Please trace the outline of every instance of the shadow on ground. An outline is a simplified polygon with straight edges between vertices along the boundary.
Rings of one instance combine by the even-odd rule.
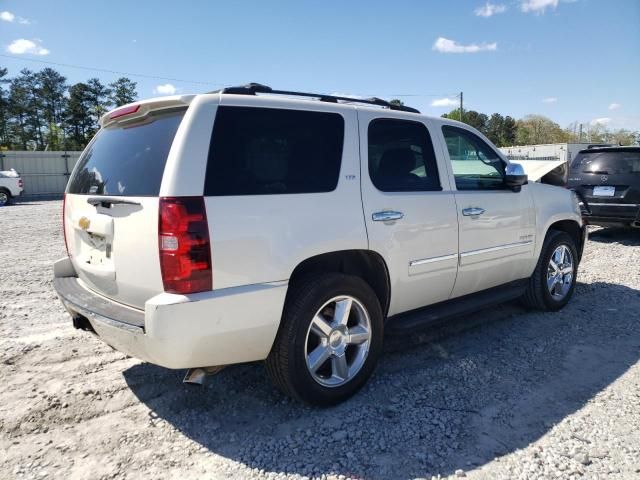
[[[347,403],[328,409],[312,408],[282,397],[269,383],[262,363],[230,367],[208,381],[207,387],[188,387],[179,383],[184,372],[174,372],[147,364],[136,365],[123,373],[131,391],[157,415],[212,452],[266,472],[285,472],[311,476],[331,473],[370,478],[410,478],[451,473],[460,468],[467,470],[529,445],[583,405],[637,362],[640,355],[640,327],[637,321],[640,292],[614,283],[578,284],[574,300],[558,313],[532,313],[510,304],[459,319],[455,323],[425,332],[420,338],[393,341],[369,384]]]
[[[618,243],[627,246],[640,246],[640,228],[634,228],[608,227],[590,231],[589,236],[589,240],[601,243]]]

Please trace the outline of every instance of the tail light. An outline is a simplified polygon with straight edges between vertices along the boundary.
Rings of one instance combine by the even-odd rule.
[[[161,271],[165,292],[184,294],[212,290],[212,266],[210,248],[209,231],[203,197],[160,197],[158,235]]]
[[[18,184],[19,188],[23,188],[24,184],[23,179],[21,178],[18,179]]]
[[[66,252],[67,252],[67,256],[70,256],[68,247],[66,231],[66,220],[65,222],[66,216],[66,193],[64,193],[63,196],[62,217],[62,224],[63,234]]]

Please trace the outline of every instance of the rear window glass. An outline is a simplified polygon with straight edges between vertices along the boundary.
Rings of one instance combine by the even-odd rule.
[[[218,107],[211,142],[205,185],[205,195],[212,196],[290,194],[329,192],[337,187],[343,147],[344,131],[344,121],[341,115],[333,113],[246,107]]]
[[[616,174],[621,174],[640,173],[640,151],[630,151],[626,152],[623,151],[619,152],[597,152],[581,153],[576,156],[572,163],[572,170],[585,173],[605,173],[609,175]]]
[[[82,155],[69,181],[67,192],[73,194],[128,196],[158,196],[167,157],[178,127],[184,115],[183,111],[160,115],[154,115],[142,122],[123,127],[119,126],[108,127],[99,131]]]

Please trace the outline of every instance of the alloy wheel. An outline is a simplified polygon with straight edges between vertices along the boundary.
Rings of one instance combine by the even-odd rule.
[[[356,298],[346,295],[341,295],[333,298],[325,303],[314,316],[307,332],[305,345],[306,361],[307,368],[315,381],[326,387],[339,387],[350,381],[362,368],[368,356],[371,339],[371,325],[369,316],[363,305]]]
[[[559,301],[564,299],[571,288],[574,274],[574,262],[572,254],[570,250],[566,245],[562,244],[557,247],[552,254],[549,263],[547,271],[547,287],[553,299]]]

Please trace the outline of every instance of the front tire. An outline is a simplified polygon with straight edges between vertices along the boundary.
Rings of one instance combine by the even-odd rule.
[[[383,314],[377,297],[369,285],[361,278],[342,274],[320,274],[307,277],[291,287],[284,310],[282,322],[271,352],[266,362],[268,372],[275,385],[286,394],[312,404],[325,406],[342,402],[357,392],[371,376],[382,350],[383,336]]]
[[[523,298],[523,303],[530,308],[546,311],[558,311],[566,305],[574,293],[576,282],[578,262],[578,255],[575,243],[571,236],[564,232],[551,230],[545,239],[535,271],[529,280],[529,284]]]

